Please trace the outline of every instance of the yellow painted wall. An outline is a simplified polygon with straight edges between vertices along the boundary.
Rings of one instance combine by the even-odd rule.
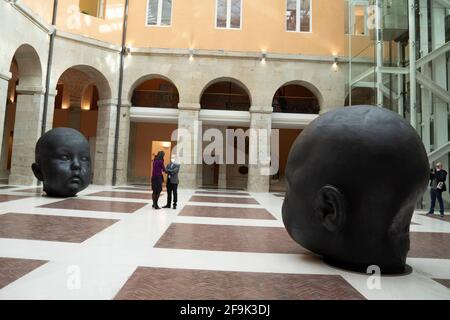
[[[224,30],[215,28],[215,0],[173,0],[172,25],[168,27],[145,27],[147,0],[131,0],[129,9],[128,44],[135,47],[170,48],[189,48],[232,51],[242,51],[259,52],[264,49],[269,52],[280,53],[320,55],[345,54],[344,37],[344,7],[343,0],[312,0],[312,33],[304,33],[286,32],[285,14],[286,0],[243,0],[243,17],[241,23],[241,30]],[[79,0],[59,0],[57,26],[61,30],[116,44],[121,44],[122,19],[124,0],[108,0],[106,4],[105,19],[101,19],[80,13],[79,6]],[[52,0],[22,0],[37,13],[50,21],[53,2]]]
[[[98,18],[90,15],[84,14],[80,12],[80,0],[60,0],[58,6],[57,27],[61,30],[99,40],[119,45],[121,44],[122,34],[123,10],[124,0],[109,0],[106,2],[105,17],[104,19]],[[45,2],[49,1],[54,2],[50,0],[42,0]]]
[[[276,53],[307,54],[321,55],[344,54],[344,6],[342,0],[312,0],[312,33],[304,33],[286,32],[285,14],[286,0],[243,0],[243,17],[241,23],[241,30],[224,30],[215,28],[215,0],[174,0],[172,24],[170,27],[145,27],[146,11],[146,0],[137,0],[131,2],[129,10],[130,14],[128,42],[131,46],[140,47],[173,48],[188,48],[235,51],[246,51],[259,52],[263,50]]]
[[[53,12],[53,0],[22,0],[21,2],[23,3],[29,8],[42,18],[46,23],[51,24]]]

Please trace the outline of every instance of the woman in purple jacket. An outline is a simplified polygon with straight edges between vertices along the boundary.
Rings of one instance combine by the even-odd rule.
[[[163,177],[162,172],[166,172],[164,164],[164,155],[165,155],[163,151],[160,151],[155,157],[153,163],[151,182],[153,192],[152,195],[153,203],[152,207],[156,209],[161,209],[158,205],[158,201],[161,191],[162,191]]]

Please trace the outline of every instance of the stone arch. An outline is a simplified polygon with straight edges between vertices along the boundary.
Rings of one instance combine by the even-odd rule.
[[[99,100],[107,100],[112,98],[112,92],[110,84],[106,76],[100,71],[94,67],[87,65],[75,65],[65,69],[64,71],[57,75],[55,75],[57,82],[63,77],[65,73],[69,72],[71,70],[75,70],[80,72],[87,76],[88,80],[96,86],[98,90],[99,94]],[[86,86],[80,90],[85,90]],[[79,93],[82,94],[82,92]]]
[[[320,90],[313,84],[309,82],[302,80],[291,80],[280,84],[274,92],[274,95],[272,96],[272,100],[277,91],[281,88],[286,86],[295,85],[301,86],[305,88],[311,92],[317,99],[319,104],[319,112],[324,106],[324,98]]]
[[[285,84],[278,88],[273,97],[272,103],[273,111],[275,112],[292,113],[319,114],[320,110],[320,105],[319,98],[316,93],[311,90],[311,86],[306,86],[298,82],[294,81]]]
[[[164,80],[172,84],[175,88],[179,96],[180,94],[180,86],[176,83],[170,78],[161,74],[154,73],[156,74],[149,74],[142,76],[133,82],[133,83],[127,93],[127,102],[131,102],[133,95],[134,91],[141,85],[146,82],[155,79],[159,79]]]
[[[91,150],[93,176],[92,176],[94,184],[110,184],[112,171],[110,169],[112,161],[111,148],[111,141],[110,137],[114,134],[115,126],[116,101],[112,97],[112,92],[110,83],[104,74],[96,68],[88,65],[74,65],[67,68],[62,72],[55,75],[57,81],[53,89],[57,89],[57,94],[55,100],[54,106],[49,112],[53,112],[53,127],[70,127],[79,131],[88,139]]]
[[[205,92],[213,86],[220,83],[229,83],[233,84],[238,88],[240,89],[247,95],[249,108],[251,107],[252,103],[252,96],[249,89],[247,85],[246,85],[241,81],[237,79],[230,77],[220,77],[214,79],[210,81],[205,85],[204,85],[198,100],[202,105],[202,100],[204,97]]]
[[[32,184],[35,180],[32,173],[29,172],[29,167],[34,160],[34,143],[38,138],[41,131],[41,127],[43,100],[43,74],[42,61],[38,53],[34,47],[28,44],[22,44],[16,50],[10,61],[10,65],[11,79],[9,80],[7,92],[8,98],[5,105],[4,113],[0,117],[4,126],[1,133],[0,145],[1,149],[0,170],[0,178],[6,178],[10,184],[27,185]]]
[[[18,76],[20,80],[20,86],[38,88],[42,86],[43,80],[43,76],[42,65],[41,60],[37,51],[31,45],[27,44],[23,44],[17,48],[11,60],[12,64],[14,59],[17,64],[18,72]]]
[[[152,74],[141,77],[133,83],[127,97],[133,106],[147,107],[170,108],[177,108],[180,100],[180,96],[179,91],[177,86],[170,78],[157,74]],[[148,84],[150,87],[159,85],[158,89],[153,89],[148,91],[157,90],[161,90],[163,85],[168,87],[163,89],[168,92],[164,93],[150,92],[151,97],[146,97],[142,95],[138,96],[136,92],[139,88]],[[154,82],[152,86],[152,82]]]

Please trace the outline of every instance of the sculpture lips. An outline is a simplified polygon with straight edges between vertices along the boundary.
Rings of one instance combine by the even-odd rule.
[[[70,181],[72,183],[81,184],[82,182],[81,178],[80,178],[76,176],[74,177],[72,177]]]

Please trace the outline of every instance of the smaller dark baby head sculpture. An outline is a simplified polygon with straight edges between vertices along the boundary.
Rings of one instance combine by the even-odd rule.
[[[357,106],[337,109],[326,113],[315,120],[301,133],[291,148],[286,169],[287,191],[282,210],[283,221],[288,232],[294,240],[306,248],[322,256],[331,264],[347,269],[364,272],[372,265],[377,265],[383,274],[399,274],[405,272],[407,254],[409,250],[409,228],[416,202],[427,187],[429,171],[427,154],[419,136],[405,120],[395,113],[382,108],[370,106]]]
[[[48,196],[57,197],[69,197],[74,196],[80,191],[84,189],[90,184],[91,176],[91,169],[90,150],[88,141],[81,133],[74,129],[68,128],[55,128],[44,134],[37,142],[35,152],[35,163],[33,163],[32,168],[34,174],[38,180],[43,181],[43,188]]]

